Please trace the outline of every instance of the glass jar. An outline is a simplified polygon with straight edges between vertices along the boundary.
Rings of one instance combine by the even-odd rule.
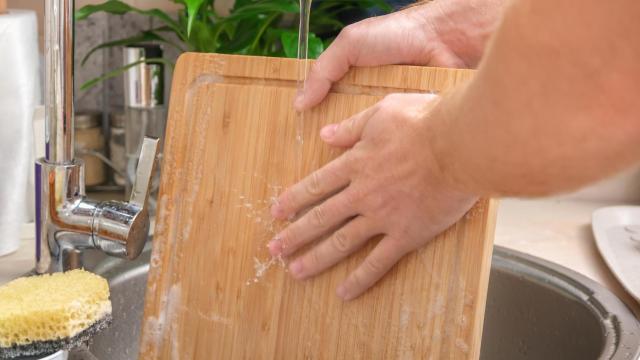
[[[102,113],[95,111],[82,111],[75,114],[75,150],[77,157],[83,161],[85,165],[85,182],[86,186],[93,186],[100,185],[106,182],[106,171],[105,166],[101,158],[105,156],[105,149],[106,145],[102,127]]]
[[[125,187],[126,185],[126,180],[123,174],[125,174],[127,161],[125,143],[125,131],[126,117],[124,111],[118,111],[110,113],[110,137],[109,141],[110,159],[114,168],[113,175],[113,182],[117,185]]]
[[[164,136],[167,115],[164,103],[164,65],[156,62],[146,62],[146,60],[162,58],[163,52],[160,46],[156,44],[137,44],[126,46],[123,50],[124,65],[130,67],[124,74],[125,98],[125,128],[126,174],[128,179],[127,186],[127,195],[131,191],[136,172],[139,153],[145,136],[155,137],[161,139],[159,159],[162,155],[162,140]],[[160,181],[161,161],[158,161],[157,171],[153,178],[150,186],[149,209],[150,216],[155,214],[157,196]]]

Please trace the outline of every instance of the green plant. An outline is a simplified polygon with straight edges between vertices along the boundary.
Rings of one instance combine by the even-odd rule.
[[[171,0],[184,6],[175,19],[160,9],[141,10],[118,0],[110,0],[101,4],[84,6],[75,13],[76,20],[82,20],[97,12],[104,12],[117,15],[136,13],[154,18],[160,25],[129,37],[100,44],[89,51],[83,59],[82,64],[97,51],[106,48],[150,42],[160,43],[183,51],[255,55],[282,57],[297,57],[298,24],[296,18],[299,13],[299,0],[237,0],[230,15],[224,17],[217,14],[214,8],[214,0]],[[346,25],[340,18],[351,11],[376,7],[385,12],[392,11],[386,0],[315,0],[310,22],[309,45],[309,58],[316,58],[329,45],[336,33]],[[87,89],[105,79],[117,76],[135,64],[131,64],[85,83],[82,88]],[[174,65],[162,59],[147,59],[146,62],[162,62]]]

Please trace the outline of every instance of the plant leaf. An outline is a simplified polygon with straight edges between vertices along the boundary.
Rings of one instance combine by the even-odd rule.
[[[309,33],[308,53],[308,57],[311,59],[317,59],[322,53],[325,49],[324,44],[321,38],[316,36],[314,33]]]
[[[159,19],[173,30],[180,37],[184,39],[185,35],[178,23],[162,10],[156,9],[144,10],[133,7],[119,0],[110,0],[101,4],[95,5],[87,5],[76,11],[75,15],[75,19],[79,21],[83,20],[95,13],[102,12],[118,15],[123,15],[127,13],[132,12],[153,17]]]
[[[283,31],[280,37],[285,55],[290,58],[297,58],[298,44],[298,31],[291,30],[287,31]],[[314,33],[309,33],[308,40],[308,58],[315,59],[319,57],[324,50],[324,44],[321,38],[317,37]]]
[[[393,7],[385,0],[325,0],[318,3],[318,9],[323,8],[331,8],[329,7],[339,8],[342,12],[345,9],[355,9],[353,8],[364,9],[377,8],[387,13],[393,11]]]
[[[250,47],[254,39],[254,34],[258,33],[260,26],[260,20],[250,18],[239,22],[237,25],[237,31],[235,31],[234,36],[227,41],[221,43],[217,51],[221,53],[236,54],[250,54],[246,52]]]
[[[160,42],[168,44],[174,47],[179,51],[184,52],[184,50],[179,45],[172,42],[163,37],[156,33],[156,31],[163,31],[163,29],[161,28],[145,31],[137,35],[131,37],[125,38],[103,43],[96,46],[89,51],[84,57],[81,62],[81,65],[84,66],[90,57],[97,51],[102,49],[120,46],[125,46],[147,42]]]
[[[298,38],[298,31],[288,30],[290,31],[284,31],[280,33],[280,38],[284,52],[286,57],[292,58],[296,58],[297,56],[298,42],[297,44]]]
[[[186,5],[187,9],[187,36],[190,37],[194,22],[202,6],[208,0],[184,0],[184,4]]]
[[[89,90],[101,82],[108,79],[114,78],[122,74],[131,68],[132,68],[143,63],[156,63],[168,65],[172,70],[175,66],[173,63],[165,59],[161,58],[152,58],[148,59],[145,59],[134,62],[111,71],[98,77],[88,81],[83,84],[79,90],[84,91]]]
[[[268,27],[270,26],[272,22],[277,19],[280,14],[274,13],[263,21],[258,30],[256,34],[249,50],[251,53],[255,53],[259,43],[265,32]]]
[[[268,15],[273,12],[280,13],[280,14],[291,13],[295,14],[299,12],[299,6],[296,0],[269,0],[271,1],[256,2],[240,7],[236,3],[236,6],[229,16],[223,19],[223,21],[235,21],[255,17],[261,15]]]
[[[193,51],[206,53],[215,52],[219,46],[218,35],[220,31],[220,24],[212,25],[202,21],[195,21],[194,24],[192,35],[189,39]]]

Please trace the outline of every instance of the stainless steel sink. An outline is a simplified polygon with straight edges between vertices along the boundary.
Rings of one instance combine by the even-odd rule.
[[[481,359],[561,359],[565,360],[612,359],[637,359],[640,355],[640,324],[629,309],[612,293],[595,282],[569,269],[541,259],[501,247],[494,247],[483,333]]]
[[[640,324],[625,305],[609,291],[585,277],[560,266],[504,248],[496,247],[494,251],[487,303],[481,358],[491,360],[546,359],[579,360],[600,359],[637,359],[640,355]],[[89,350],[91,354],[71,354],[71,359],[96,359],[106,360],[135,359],[137,355],[150,251],[146,249],[138,260],[130,262],[104,257],[97,253],[87,253],[85,261],[88,267],[109,279],[112,293],[114,322],[110,328],[94,338]]]

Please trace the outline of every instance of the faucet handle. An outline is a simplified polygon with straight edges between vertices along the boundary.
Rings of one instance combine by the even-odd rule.
[[[149,137],[145,137],[141,147],[141,151],[129,203],[144,208],[146,205],[148,199],[157,156],[159,149],[159,139]]]
[[[95,247],[110,255],[132,260],[138,257],[142,251],[148,237],[149,227],[149,215],[147,202],[159,147],[159,139],[145,137],[142,146],[135,180],[129,203],[110,201],[99,203],[94,214],[92,233]]]

